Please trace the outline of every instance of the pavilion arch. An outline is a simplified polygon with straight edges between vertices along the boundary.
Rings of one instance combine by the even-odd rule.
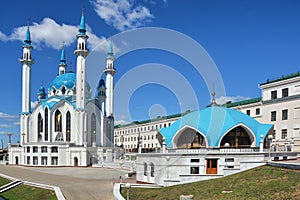
[[[200,132],[200,131],[193,127],[187,125],[183,127],[175,133],[172,140],[172,144],[173,148],[207,148],[208,146],[208,142],[206,136]]]
[[[241,123],[233,127],[225,133],[223,135],[220,139],[219,142],[218,146],[221,147],[222,147],[226,144],[224,143],[229,143],[231,148],[244,148],[255,147],[256,145],[256,138],[252,130],[245,125]]]

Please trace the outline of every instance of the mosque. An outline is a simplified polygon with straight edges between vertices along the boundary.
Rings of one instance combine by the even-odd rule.
[[[86,79],[86,59],[89,53],[86,43],[89,37],[86,33],[84,13],[82,13],[77,39],[77,47],[73,53],[77,56],[76,69],[76,74],[71,69],[68,73],[64,48],[62,48],[60,62],[58,66],[58,74],[48,88],[48,94],[46,94],[45,88],[41,86],[38,93],[38,104],[31,110],[31,69],[34,62],[32,54],[33,48],[31,44],[30,30],[28,26],[23,46],[23,55],[20,61],[22,65],[22,112],[20,118],[20,145],[9,145],[9,164],[32,166],[87,166],[112,161],[114,156],[114,134],[113,97],[114,75],[117,71],[114,67],[114,59],[112,41],[110,42],[106,59],[106,67],[104,71],[106,77],[106,81],[101,79],[97,88],[97,96],[93,97],[90,87]]]

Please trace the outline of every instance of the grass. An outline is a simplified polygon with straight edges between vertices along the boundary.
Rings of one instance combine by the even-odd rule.
[[[10,180],[0,177],[0,187],[5,185],[11,182]]]
[[[157,189],[152,189],[130,188],[130,199],[139,200],[170,200],[179,199],[180,195],[184,194],[186,195],[190,194],[194,195],[194,200],[203,199],[214,199],[212,200],[221,199],[275,199],[300,199],[300,171],[269,166],[264,166],[253,169],[233,175],[221,178],[187,184],[168,187]],[[121,193],[126,198],[126,188],[122,188]],[[233,191],[230,193],[222,193],[222,191]]]
[[[54,191],[49,190],[35,187],[25,185],[21,185],[14,188],[3,193],[1,193],[1,197],[8,200],[21,200],[19,199],[26,200],[55,200],[57,199]]]

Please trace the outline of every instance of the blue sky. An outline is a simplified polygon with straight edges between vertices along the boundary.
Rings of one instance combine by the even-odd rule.
[[[87,79],[91,79],[91,86],[95,86],[95,78],[99,79],[105,64],[104,58],[107,47],[107,39],[111,34],[115,41],[116,60],[115,65],[117,72],[115,82],[119,92],[116,94],[115,117],[118,122],[126,122],[146,119],[160,115],[179,113],[188,109],[193,110],[206,106],[210,101],[210,91],[215,87],[218,99],[234,101],[261,96],[258,84],[264,82],[269,78],[274,78],[299,71],[300,61],[300,2],[296,0],[277,1],[273,0],[230,0],[226,1],[220,0],[200,1],[184,0],[146,0],[142,1],[118,0],[113,1],[101,0],[88,1],[84,0],[44,1],[26,0],[28,1],[5,1],[0,8],[0,50],[2,62],[0,77],[1,96],[0,101],[0,139],[7,140],[6,132],[13,132],[13,141],[17,141],[19,137],[19,115],[21,111],[21,65],[18,60],[22,54],[22,42],[25,37],[25,29],[30,18],[31,39],[34,47],[33,56],[35,63],[32,68],[32,99],[33,105],[37,98],[37,91],[42,83],[46,89],[58,73],[58,67],[61,47],[64,41],[68,65],[75,69],[76,58],[73,52],[76,45],[76,36],[83,6],[87,27],[87,34],[90,36],[88,46],[91,52],[87,67],[89,71]],[[186,40],[179,41],[173,40],[173,47],[195,57],[201,54],[194,48],[182,47],[190,39],[202,46],[214,63],[217,68],[225,89],[225,93],[218,91],[220,87],[212,85],[214,77],[202,77],[186,57],[179,56],[172,52],[157,48],[140,48],[136,50],[126,50],[116,41],[122,36],[126,36],[121,42],[126,43],[150,39],[159,46],[169,39],[164,35],[137,35],[141,38],[128,38],[132,30],[139,30],[148,27],[156,27],[182,34]],[[138,82],[135,89],[130,95],[126,93],[130,84],[136,80],[148,80],[143,82]],[[200,66],[204,70],[211,71],[210,66],[205,64]],[[167,83],[163,84],[166,79]]]

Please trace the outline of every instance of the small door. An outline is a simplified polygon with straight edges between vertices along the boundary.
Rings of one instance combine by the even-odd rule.
[[[18,165],[19,164],[18,160],[20,159],[16,156],[15,159],[15,164]]]
[[[207,159],[206,170],[206,174],[217,174],[218,159]]]
[[[78,167],[78,158],[76,157],[74,157],[74,166],[77,167]]]

